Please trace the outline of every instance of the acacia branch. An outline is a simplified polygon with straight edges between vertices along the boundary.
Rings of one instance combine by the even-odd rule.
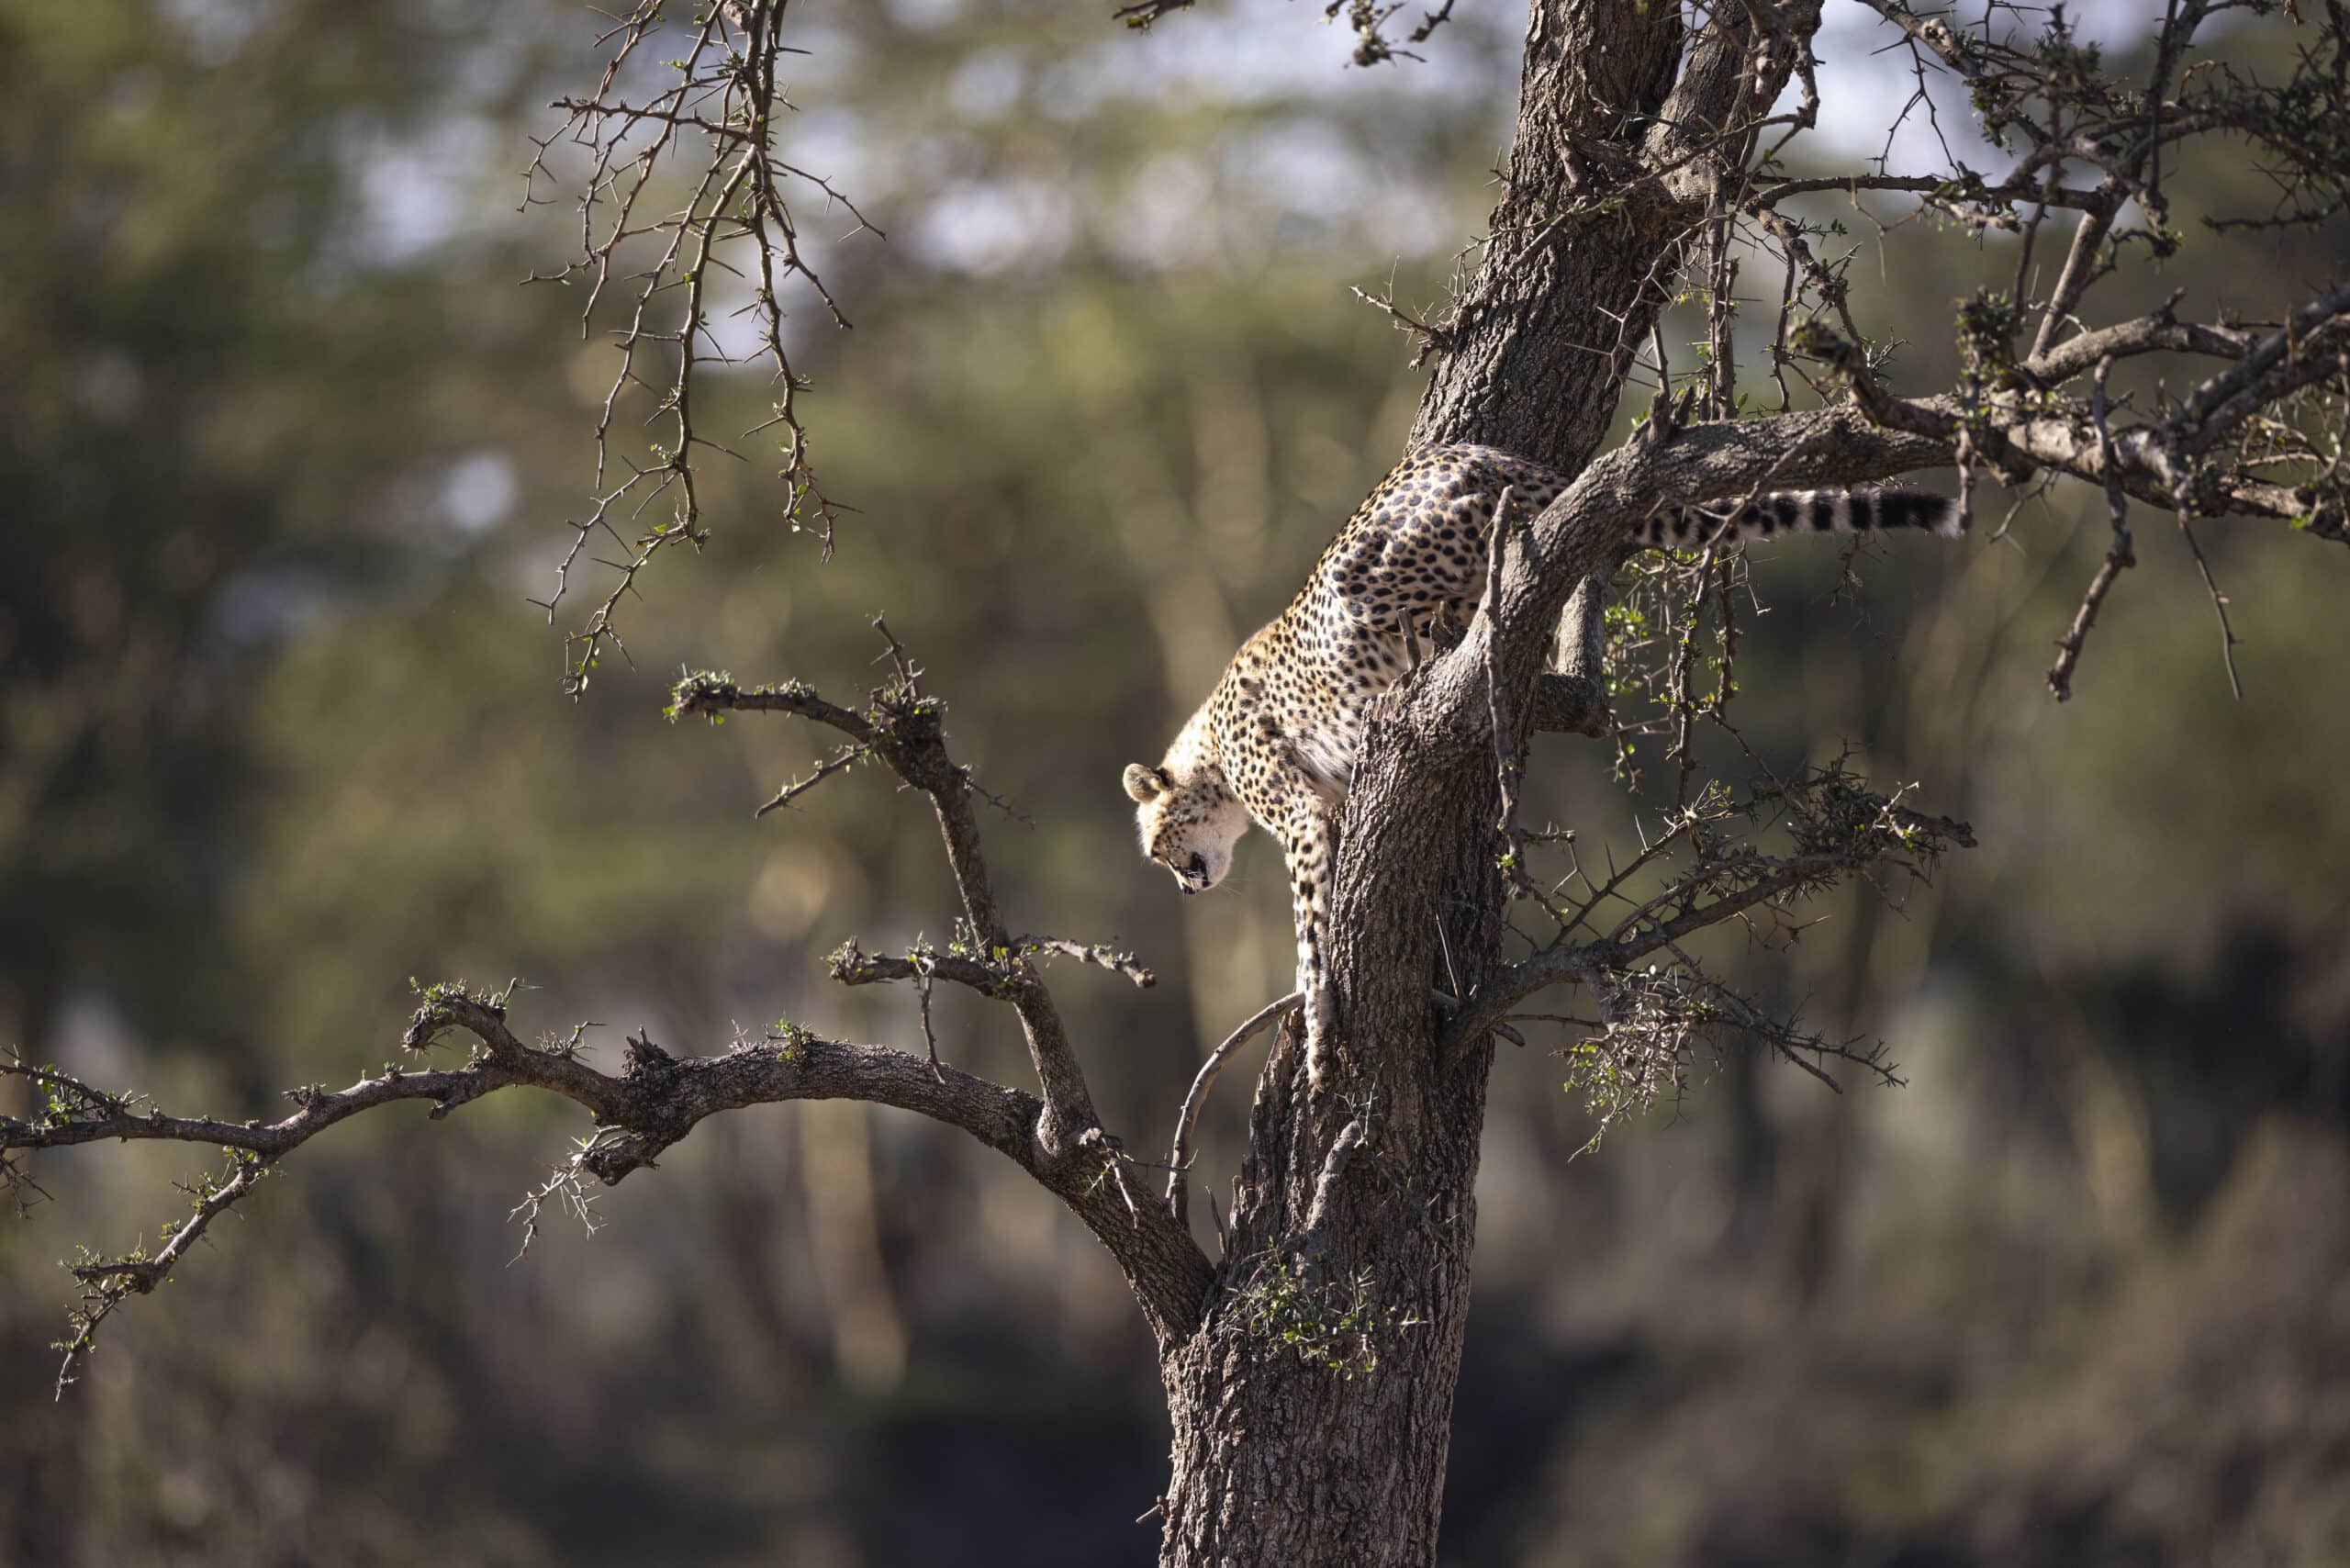
[[[774,392],[770,417],[745,434],[777,431],[786,523],[816,532],[828,557],[843,506],[828,497],[814,468],[798,399],[806,381],[792,361],[784,323],[789,287],[805,288],[839,329],[850,324],[803,247],[795,186],[824,209],[846,214],[849,235],[881,232],[833,183],[781,157],[778,139],[788,110],[778,71],[793,50],[780,41],[788,0],[725,0],[681,22],[661,0],[638,0],[597,39],[605,63],[592,90],[554,99],[564,123],[542,139],[525,172],[524,207],[550,200],[542,187],[575,190],[579,238],[573,261],[528,281],[585,285],[580,332],[588,335],[610,295],[624,295],[622,323],[612,332],[617,359],[594,429],[594,485],[543,607],[552,622],[573,590],[575,572],[588,560],[610,571],[610,587],[566,639],[565,689],[577,696],[607,653],[628,654],[619,630],[620,609],[653,560],[683,542],[699,550],[708,538],[699,484],[704,453],[741,458],[698,423],[695,395],[710,366],[733,362],[712,331],[713,284],[719,272],[746,286],[750,297],[736,314],[752,318]],[[617,89],[655,48],[675,49],[667,82],[645,101],[631,103]],[[650,401],[644,423],[657,427],[640,456],[614,441],[625,399]],[[663,165],[681,159],[691,172],[682,206],[667,207],[655,189]],[[599,534],[621,558],[588,554]],[[586,164],[577,174],[558,165],[576,150]]]
[[[504,1000],[448,986],[428,990],[404,1043],[420,1051],[449,1029],[472,1036],[476,1048],[459,1067],[414,1071],[393,1067],[334,1092],[310,1087],[289,1092],[298,1109],[275,1123],[169,1115],[118,1099],[27,1121],[0,1117],[0,1151],[44,1149],[112,1139],[179,1142],[230,1148],[253,1157],[256,1172],[353,1114],[401,1102],[426,1102],[436,1118],[487,1094],[523,1086],[556,1093],[591,1112],[599,1131],[579,1162],[607,1186],[649,1166],[709,1115],[752,1105],[802,1100],[852,1100],[904,1109],[959,1129],[1012,1159],[1084,1219],[1124,1269],[1156,1333],[1179,1337],[1195,1321],[1212,1271],[1195,1245],[1154,1205],[1136,1213],[1116,1191],[1114,1149],[1102,1142],[1057,1154],[1034,1137],[1046,1109],[1035,1096],[893,1047],[835,1041],[788,1025],[718,1055],[674,1057],[646,1040],[633,1041],[625,1070],[608,1074],[576,1059],[570,1047],[527,1047],[508,1027]],[[149,1290],[180,1253],[104,1268]],[[31,1077],[40,1070],[0,1062],[0,1070]],[[211,1212],[244,1194],[240,1187]]]
[[[1085,1220],[1124,1271],[1156,1334],[1167,1341],[1191,1332],[1202,1312],[1214,1270],[1184,1227],[1159,1205],[1136,1204],[1124,1169],[1128,1158],[1099,1124],[1058,1010],[1034,960],[1045,955],[1073,957],[1147,988],[1156,978],[1129,954],[1054,936],[1006,936],[980,848],[968,775],[945,750],[942,704],[921,690],[918,669],[878,620],[896,675],[859,711],[828,701],[800,683],[745,690],[722,675],[688,675],[673,692],[671,716],[769,711],[801,716],[846,736],[845,754],[870,755],[932,799],[966,914],[955,951],[869,958],[849,942],[833,958],[833,975],[849,984],[912,978],[922,989],[925,1054],[828,1040],[788,1023],[718,1056],[677,1058],[643,1036],[630,1040],[622,1071],[608,1074],[577,1058],[583,1025],[566,1041],[526,1046],[507,1024],[508,992],[483,993],[447,984],[426,988],[402,1044],[421,1052],[453,1030],[472,1038],[469,1058],[458,1068],[408,1071],[397,1065],[337,1092],[309,1086],[291,1092],[297,1110],[277,1123],[171,1116],[49,1068],[14,1061],[0,1068],[45,1092],[47,1109],[32,1120],[0,1118],[0,1156],[114,1138],[204,1143],[229,1149],[239,1163],[234,1181],[203,1193],[195,1220],[175,1229],[160,1252],[84,1262],[85,1309],[75,1316],[62,1380],[91,1344],[96,1326],[130,1294],[149,1292],[217,1215],[243,1197],[264,1170],[326,1128],[363,1112],[403,1101],[428,1101],[435,1119],[485,1094],[524,1085],[559,1093],[591,1112],[599,1130],[516,1208],[529,1246],[545,1204],[562,1200],[585,1215],[582,1172],[610,1185],[655,1160],[707,1116],[743,1106],[800,1099],[845,1099],[897,1106],[958,1128],[1011,1159]],[[1021,1019],[1044,1096],[991,1082],[941,1063],[929,1015],[929,985],[940,977],[1011,1002]],[[2,1158],[0,1172],[12,1184],[28,1179]]]
[[[2105,491],[2112,536],[2107,553],[2085,593],[2072,623],[2058,644],[2059,653],[2046,678],[2053,695],[2061,702],[2070,699],[2072,673],[2103,602],[2121,572],[2136,565],[2127,502],[2113,457],[2107,401],[2107,380],[2111,362],[2106,359],[2098,364],[2092,412],[2100,445],[2100,465],[2105,471]]]
[[[1836,766],[1791,785],[1774,788],[1740,809],[1714,800],[1683,811],[1674,826],[1561,923],[1561,940],[1520,962],[1502,966],[1483,979],[1448,1026],[1438,1047],[1448,1066],[1464,1059],[1528,998],[1554,984],[1576,981],[1596,990],[1630,975],[1659,952],[1668,952],[1694,977],[1702,973],[1681,951],[1681,943],[1697,933],[1766,907],[1783,917],[1793,903],[1847,877],[1889,867],[1924,879],[1942,853],[1975,843],[1967,824],[1908,810],[1895,798],[1870,793]],[[1719,823],[1768,808],[1783,811],[1795,852],[1777,856],[1723,843]],[[1677,846],[1686,849],[1689,868],[1635,903],[1619,891],[1632,875]],[[1625,899],[1630,909],[1596,940],[1569,944],[1564,937],[1609,899]]]
[[[668,711],[673,718],[744,711],[790,713],[834,728],[888,767],[901,781],[931,798],[962,904],[972,960],[985,966],[986,973],[934,970],[1012,1002],[1019,1017],[1045,1101],[1036,1137],[1046,1151],[1066,1152],[1099,1123],[1083,1074],[1056,1005],[1029,957],[1037,950],[1091,952],[1076,945],[1030,940],[1026,947],[1012,940],[997,904],[980,843],[968,770],[952,761],[944,742],[944,703],[920,690],[919,671],[878,620],[896,669],[894,681],[872,692],[862,713],[826,700],[800,682],[746,689],[719,672],[687,675],[676,687]],[[912,968],[901,972],[860,955],[836,976],[852,984],[911,976]]]
[[[1010,1000],[1019,981],[1010,961],[1014,954],[1040,953],[1069,957],[1122,976],[1141,990],[1156,985],[1156,973],[1129,955],[1107,946],[1033,935],[1022,935],[990,956],[951,950],[946,954],[925,951],[902,958],[865,954],[854,939],[844,944],[827,962],[834,980],[851,986],[919,979],[925,975],[952,981],[994,998]]]
[[[148,1294],[169,1278],[171,1271],[216,1219],[246,1196],[268,1172],[268,1161],[257,1156],[238,1155],[231,1158],[232,1176],[223,1183],[207,1177],[200,1187],[182,1188],[195,1199],[194,1214],[169,1233],[152,1254],[141,1249],[119,1258],[100,1258],[84,1249],[81,1260],[69,1271],[82,1286],[81,1305],[69,1315],[69,1337],[51,1345],[62,1354],[54,1382],[53,1398],[62,1399],[81,1364],[95,1348],[98,1327],[134,1295]]]
[[[2350,364],[2350,285],[2340,285],[2294,312],[2284,327],[2262,338],[2228,326],[2180,323],[2165,309],[2076,337],[2015,366],[1988,394],[1961,389],[1923,398],[1899,398],[1884,386],[1860,346],[1816,321],[1796,342],[1850,382],[1852,399],[1825,408],[1685,426],[1662,418],[1584,467],[1531,527],[1528,547],[1510,562],[1495,614],[1480,610],[1463,640],[1427,671],[1424,697],[1460,743],[1490,745],[1489,684],[1495,672],[1517,692],[1536,689],[1567,596],[1659,509],[1701,505],[1747,495],[1757,487],[1849,487],[1952,465],[1971,450],[2022,471],[2051,468],[2192,516],[2245,515],[2286,520],[2320,537],[2350,541],[2341,466],[2322,467],[2309,447],[2286,453],[2305,462],[2312,482],[2296,487],[2224,460],[2211,433],[2220,424],[2341,377]],[[2182,352],[2230,360],[2172,414],[2119,431],[2063,386],[2099,364]]]
[[[1109,946],[1035,935],[1025,935],[1013,939],[1012,946],[1016,951],[1056,954],[1121,975],[1139,989],[1148,989],[1156,984],[1156,973],[1142,964],[1132,955]]]
[[[2223,122],[2278,149],[2322,197],[2343,182],[2350,159],[2319,158],[2345,120],[2335,17],[2321,62],[2296,73],[2313,89],[2230,84],[2236,106],[2221,111],[2223,72],[2158,71],[2151,91],[2114,84],[2057,12],[2002,38],[2014,9],[1986,6],[1979,30],[1919,14],[1899,0],[1870,0],[1919,58],[1965,79],[1994,141],[2021,150],[2007,177],[1994,182],[1958,166],[1930,180],[1885,168],[1832,183],[1789,182],[1750,155],[1769,108],[1744,84],[1785,84],[1779,62],[1799,70],[1808,6],[1765,4],[1701,12],[1670,56],[1636,15],[1599,58],[1562,71],[1548,10],[1538,8],[1507,191],[1413,432],[1416,442],[1480,440],[1549,462],[1572,476],[1457,647],[1420,669],[1390,731],[1373,730],[1354,777],[1378,796],[1346,820],[1378,830],[1387,805],[1438,771],[1457,804],[1438,806],[1455,866],[1507,790],[1488,780],[1497,716],[1532,722],[1549,636],[1569,595],[1659,510],[1727,501],[1765,487],[1841,488],[1956,465],[1964,498],[1978,465],[2016,484],[2042,472],[2078,477],[2189,517],[2277,518],[2328,538],[2346,536],[2333,387],[2350,387],[2331,289],[2277,330],[2178,321],[2168,309],[2114,324],[2087,303],[2133,245],[2168,254],[2156,165],[2163,149]],[[1449,1060],[1478,1052],[1512,1007],[1546,983],[1586,979],[1605,1025],[1601,1052],[1637,1047],[1662,1065],[1696,1029],[1749,1027],[1790,1054],[1841,1049],[1776,1025],[1706,978],[1682,945],[1699,931],[1734,920],[1768,943],[1792,935],[1794,902],[1833,880],[1925,864],[1939,845],[1966,842],[1964,825],[1905,818],[1886,801],[1874,814],[1780,851],[1692,831],[1673,844],[1693,864],[1606,890],[1578,913],[1612,919],[1506,967],[1487,947],[1463,1008],[1438,1036]],[[1901,386],[1889,340],[1866,333],[1843,280],[1853,252],[1776,207],[1797,195],[1841,187],[1903,192],[1971,224],[2016,231],[2028,255],[2044,225],[2071,227],[2067,257],[2046,294],[2027,263],[2009,297],[1981,293],[1958,312],[1962,374],[1945,388]],[[1625,370],[1675,286],[1697,285],[1689,241],[1710,213],[1785,258],[1786,281],[1775,353],[1782,413],[1683,427],[1666,420],[1601,456],[1590,411],[1616,409]],[[1432,894],[1483,942],[1503,879],[1420,871],[1366,832],[1343,834],[1338,906],[1361,913]],[[2114,403],[2075,383],[2102,364],[2128,364],[2152,387],[2193,383],[2154,356],[2219,361],[2211,392],[2177,404],[2154,390]],[[1420,951],[1382,940],[1380,956],[1404,946],[1404,964],[1357,965],[1344,993],[1395,1007],[1420,973]],[[1722,395],[1727,242],[1718,228],[1702,280],[1719,363],[1702,375],[1718,417],[1736,406]],[[2163,43],[2176,61],[2204,11],[2185,6]],[[1692,715],[1687,644],[1679,648],[1684,741]],[[1789,370],[1829,405],[1797,412]],[[1289,1201],[1314,1167],[1292,1152]],[[2119,222],[2133,203],[2146,225]]]

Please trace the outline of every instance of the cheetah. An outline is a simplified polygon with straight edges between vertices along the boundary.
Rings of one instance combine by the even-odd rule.
[[[1541,512],[1567,486],[1564,475],[1491,447],[1454,443],[1412,454],[1376,487],[1330,544],[1287,610],[1243,644],[1213,692],[1184,725],[1158,764],[1127,766],[1123,784],[1136,806],[1141,849],[1192,895],[1218,884],[1252,818],[1281,842],[1292,884],[1300,991],[1304,1002],[1309,1085],[1319,1086],[1338,1023],[1326,969],[1326,899],[1335,854],[1334,830],[1370,706],[1447,635],[1463,628],[1482,591],[1495,505],[1507,488],[1519,523]],[[1910,527],[1957,536],[1965,520],[1956,502],[1924,491],[1890,490],[1769,494],[1740,509],[1725,532],[1736,538]],[[1721,516],[1690,509],[1659,512],[1632,539],[1640,547],[1700,543],[1725,530]]]

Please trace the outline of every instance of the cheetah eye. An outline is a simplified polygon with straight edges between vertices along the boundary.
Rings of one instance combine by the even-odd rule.
[[[1203,856],[1195,853],[1190,858],[1188,870],[1192,876],[1204,878],[1208,868]]]

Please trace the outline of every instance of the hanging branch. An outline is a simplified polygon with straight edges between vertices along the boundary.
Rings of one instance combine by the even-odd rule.
[[[837,329],[851,325],[805,250],[796,191],[850,220],[843,238],[880,230],[832,183],[781,156],[782,118],[793,110],[778,76],[784,57],[800,52],[780,41],[789,0],[726,0],[678,27],[662,0],[640,0],[597,40],[606,64],[593,91],[554,100],[565,121],[542,140],[525,173],[525,207],[552,200],[541,185],[578,190],[579,255],[568,264],[528,280],[588,286],[579,318],[585,339],[610,295],[624,295],[625,323],[613,331],[619,359],[596,422],[593,491],[542,607],[553,623],[584,560],[611,574],[606,590],[566,640],[565,689],[576,697],[608,652],[628,653],[618,626],[619,609],[654,557],[682,542],[698,551],[708,538],[700,481],[705,453],[742,459],[698,421],[695,397],[710,367],[737,364],[712,321],[721,289],[744,296],[731,315],[750,320],[775,393],[769,418],[743,435],[777,431],[786,522],[814,532],[827,559],[844,506],[827,495],[815,471],[799,397],[808,386],[786,342],[787,291],[801,288]],[[643,423],[656,428],[641,457],[615,443],[617,421],[649,398]],[[672,205],[660,182],[671,167],[691,170],[682,203]],[[560,166],[565,149],[583,151],[588,168],[576,179]],[[663,50],[678,50],[656,89],[650,62]],[[598,534],[616,555],[589,554]]]

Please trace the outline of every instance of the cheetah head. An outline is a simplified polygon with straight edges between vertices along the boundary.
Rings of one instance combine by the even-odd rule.
[[[1217,767],[1206,765],[1185,769],[1171,761],[1158,767],[1132,764],[1124,772],[1124,787],[1137,805],[1137,824],[1142,849],[1148,857],[1169,868],[1187,895],[1215,886],[1229,869],[1235,847],[1250,819]]]

